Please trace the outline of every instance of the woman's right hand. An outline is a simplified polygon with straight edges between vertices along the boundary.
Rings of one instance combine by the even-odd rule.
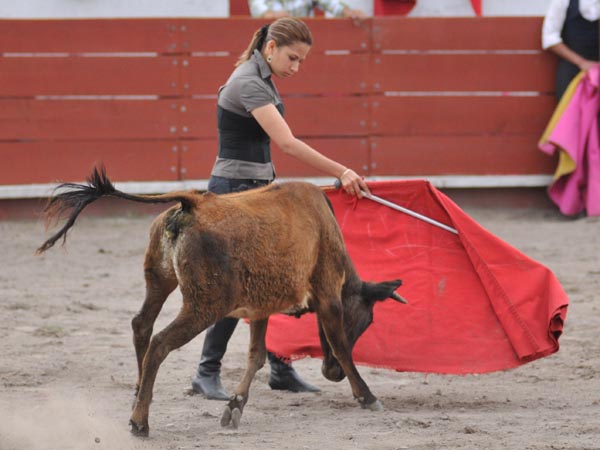
[[[362,198],[364,193],[370,194],[369,188],[363,178],[351,169],[347,168],[339,177],[342,187],[348,194],[357,196],[358,198]]]
[[[598,64],[598,62],[584,59],[579,65],[580,70],[584,71],[588,71],[590,69],[594,66]]]

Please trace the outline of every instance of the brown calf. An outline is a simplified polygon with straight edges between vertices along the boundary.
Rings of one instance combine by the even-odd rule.
[[[132,434],[147,436],[149,431],[148,417],[154,382],[160,365],[170,352],[184,345],[212,324],[226,316],[250,319],[251,338],[247,368],[221,419],[221,425],[238,427],[254,374],[264,365],[266,354],[265,337],[269,315],[280,312],[297,315],[309,311],[316,312],[324,357],[322,372],[326,378],[336,381],[348,377],[354,396],[365,409],[380,410],[381,405],[358,373],[351,356],[353,346],[372,321],[374,302],[390,298],[404,302],[394,291],[402,284],[400,280],[378,283],[367,283],[360,280],[346,251],[341,233],[326,197],[319,187],[306,183],[286,183],[244,192],[217,196],[211,193],[177,192],[160,195],[131,195],[116,190],[103,170],[94,170],[86,185],[64,184],[57,189],[68,189],[51,198],[46,209],[47,220],[71,211],[66,224],[37,250],[41,253],[53,246],[73,225],[77,216],[86,205],[103,196],[110,196],[147,203],[180,202],[160,215],[153,222],[145,258],[146,297],[140,311],[132,320],[138,368],[137,395],[130,421]],[[178,285],[184,302],[177,317],[163,330],[152,337],[153,325],[167,297]]]

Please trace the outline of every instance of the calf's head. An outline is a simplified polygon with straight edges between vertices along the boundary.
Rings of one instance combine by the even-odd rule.
[[[345,286],[342,293],[344,328],[347,342],[351,352],[358,339],[373,321],[373,311],[375,303],[390,298],[405,305],[407,301],[394,292],[402,283],[401,279],[378,283],[360,282],[360,286],[353,287]],[[324,358],[322,368],[323,376],[332,381],[341,381],[346,375],[335,357],[322,329],[321,323],[319,323],[320,340]]]

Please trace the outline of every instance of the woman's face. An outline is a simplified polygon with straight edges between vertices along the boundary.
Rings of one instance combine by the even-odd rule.
[[[289,77],[298,72],[301,64],[307,56],[311,48],[308,44],[301,42],[295,42],[288,46],[277,46],[273,40],[272,40],[267,43],[267,47],[265,52],[267,57],[271,56],[271,60],[269,64],[273,74],[279,78],[284,78]]]

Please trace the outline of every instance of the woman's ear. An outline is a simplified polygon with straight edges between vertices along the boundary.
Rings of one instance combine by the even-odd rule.
[[[274,50],[276,46],[275,40],[271,39],[266,43],[265,48],[266,57],[267,56],[272,56]]]

